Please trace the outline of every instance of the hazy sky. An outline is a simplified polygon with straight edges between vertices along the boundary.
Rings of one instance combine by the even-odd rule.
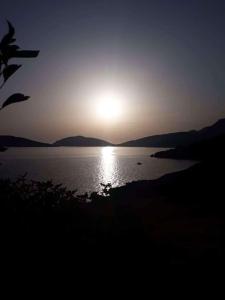
[[[0,21],[0,37],[7,31],[5,19],[9,19],[15,26],[18,45],[26,49],[37,49],[41,51],[39,57],[25,62],[23,68],[12,78],[1,92],[2,100],[16,91],[32,96],[29,101],[7,107],[0,114],[0,134],[8,134],[48,141],[52,141],[66,136],[83,135],[103,138],[113,142],[118,142],[148,135],[203,127],[225,116],[225,0],[113,0],[83,0],[79,1],[62,0],[28,1],[1,0]],[[105,94],[109,96],[119,104],[119,115],[109,120],[97,113]]]

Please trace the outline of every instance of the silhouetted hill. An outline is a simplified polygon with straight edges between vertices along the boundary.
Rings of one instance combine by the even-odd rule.
[[[218,137],[210,139],[207,139],[203,141],[186,146],[179,146],[174,149],[172,149],[165,151],[161,151],[156,153],[152,155],[152,157],[163,158],[181,159],[202,160],[219,160],[224,157],[225,151],[225,135],[223,135]]]
[[[201,140],[211,138],[225,134],[225,118],[219,120],[214,124],[211,126],[206,127],[201,130],[198,133],[200,139],[201,137]]]
[[[0,148],[3,147],[45,147],[52,146],[49,144],[40,142],[24,138],[11,136],[3,135],[1,136],[0,137]]]
[[[79,146],[83,147],[100,146],[108,146],[112,145],[112,144],[106,141],[100,139],[87,137],[81,136],[76,136],[74,137],[68,137],[57,141],[52,145],[55,146]]]
[[[150,136],[135,140],[128,141],[115,146],[136,147],[168,147],[173,148],[179,146],[185,146],[189,145],[219,136],[225,134],[225,119],[221,119],[211,126],[206,127],[198,131],[194,130],[185,132],[179,132]],[[112,146],[115,145],[107,141],[95,138],[80,136],[69,137],[59,140],[52,144],[44,143],[24,138],[11,136],[2,135],[0,138],[0,151],[4,149],[4,147],[43,147],[56,146],[79,146],[83,147],[100,146]]]
[[[198,142],[216,137],[225,134],[225,119],[221,119],[211,126],[202,129],[198,131],[194,130],[186,132],[166,133],[168,134],[157,135],[146,137],[139,139],[126,142],[119,145],[119,146],[138,147],[174,147],[182,145],[189,145],[193,143]]]
[[[126,142],[119,145],[119,146],[136,147],[173,147],[177,145],[178,144],[182,144],[191,142],[195,137],[197,132],[195,131],[191,131],[189,132],[183,132],[171,133],[146,137],[139,139]]]

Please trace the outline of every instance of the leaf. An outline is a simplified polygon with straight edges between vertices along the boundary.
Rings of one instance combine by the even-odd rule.
[[[20,58],[34,58],[38,56],[39,55],[39,51],[33,50],[23,50],[19,51],[16,51],[13,56],[13,57]]]
[[[22,65],[11,64],[13,65],[7,65],[9,66],[5,67],[3,71],[4,83],[9,79],[9,77],[13,75],[21,66]]]
[[[8,45],[4,48],[3,52],[3,56],[5,51],[6,53],[7,51],[8,55],[15,53],[20,47],[17,45]]]
[[[19,46],[17,45],[8,45],[4,46],[1,50],[1,57],[2,61],[6,66],[7,64],[9,59],[14,57],[15,54],[19,48]]]
[[[1,109],[2,109],[7,106],[14,103],[25,101],[29,99],[31,97],[18,93],[11,95],[3,104]]]
[[[8,33],[4,36],[1,42],[1,45],[6,45],[14,42],[16,40],[13,37],[15,33],[15,30],[11,23],[7,20],[8,26],[9,30],[8,28]]]

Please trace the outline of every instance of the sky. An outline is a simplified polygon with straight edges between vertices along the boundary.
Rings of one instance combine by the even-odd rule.
[[[24,66],[7,83],[1,91],[1,104],[11,93],[20,92],[32,97],[29,101],[9,106],[0,112],[0,134],[13,135],[50,142],[66,137],[80,135],[102,138],[116,143],[155,134],[195,129],[210,125],[220,118],[225,117],[225,0],[118,0],[70,0],[21,1],[1,0],[0,21],[0,38],[7,32],[6,19],[10,20],[16,29],[17,44],[22,48],[40,50],[39,58],[19,62]],[[104,101],[111,103],[104,108]]]

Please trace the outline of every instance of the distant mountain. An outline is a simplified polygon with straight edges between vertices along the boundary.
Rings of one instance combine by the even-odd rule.
[[[190,142],[195,138],[197,132],[195,131],[191,131],[187,132],[182,132],[170,133],[159,135],[150,136],[142,138],[135,140],[128,141],[119,145],[119,146],[132,147],[174,147],[178,144],[182,144]]]
[[[199,131],[198,132],[198,139],[203,140],[211,138],[225,134],[225,118],[219,120],[214,124],[212,126],[206,127]]]
[[[206,127],[198,131],[194,130],[185,132],[179,132],[156,135],[146,137],[135,140],[128,141],[120,144],[116,145],[117,146],[132,147],[164,147],[173,148],[179,146],[185,146],[200,142],[209,139],[225,134],[225,119],[221,119],[211,126]],[[44,143],[24,138],[11,136],[2,135],[0,138],[0,151],[4,151],[4,147],[46,147],[55,146],[53,147],[62,146],[78,146],[82,147],[101,146],[116,146],[113,144],[108,142],[107,141],[95,138],[80,136],[69,137],[59,140],[52,144]]]
[[[202,129],[198,131],[194,130],[186,132],[182,132],[170,133],[159,135],[150,136],[135,140],[132,140],[118,145],[120,146],[135,147],[174,147],[182,145],[187,145],[216,137],[225,134],[225,119],[221,119],[211,126]]]
[[[81,136],[76,136],[74,137],[68,137],[57,141],[52,145],[55,146],[77,146],[83,147],[100,146],[108,146],[112,145],[112,144],[106,141],[100,139],[87,137]]]
[[[2,135],[0,137],[0,148],[9,147],[41,147],[52,146],[49,144],[40,142],[24,138],[12,136]]]
[[[201,160],[199,161],[206,160],[210,160],[217,161],[223,159],[224,161],[225,147],[225,134],[214,138],[202,140],[202,141],[185,146],[179,146],[174,149],[163,151],[158,152],[152,155],[152,157],[161,158],[183,159],[194,160]]]

